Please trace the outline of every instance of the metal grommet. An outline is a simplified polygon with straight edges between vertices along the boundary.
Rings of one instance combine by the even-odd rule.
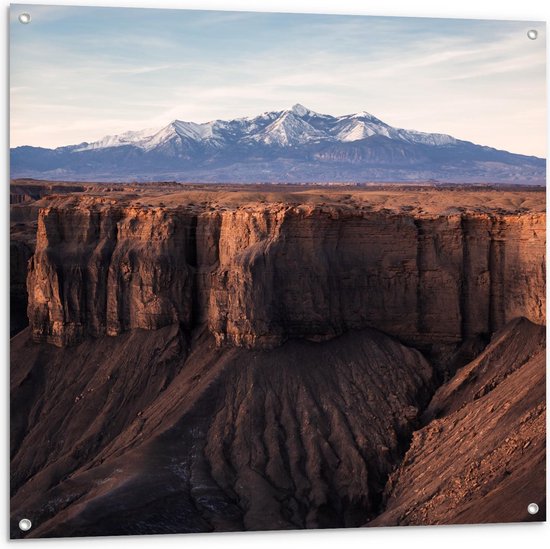
[[[30,519],[24,518],[19,521],[19,528],[20,530],[25,532],[31,529],[32,525],[32,523]]]

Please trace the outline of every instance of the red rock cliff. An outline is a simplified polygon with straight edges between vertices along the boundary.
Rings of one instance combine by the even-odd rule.
[[[153,329],[176,323],[189,330],[204,321],[218,342],[250,347],[272,347],[291,337],[327,339],[351,329],[372,326],[412,344],[456,343],[468,336],[494,332],[511,319],[522,315],[539,324],[545,324],[545,215],[538,213],[507,214],[465,213],[429,215],[337,207],[270,204],[221,210],[190,208],[143,208],[117,205],[105,200],[90,200],[43,208],[39,214],[36,250],[32,260],[27,281],[29,297],[28,312],[34,339],[64,347],[90,336],[115,335],[134,328]]]

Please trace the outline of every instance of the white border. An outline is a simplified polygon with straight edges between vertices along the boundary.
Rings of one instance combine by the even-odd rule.
[[[221,546],[225,549],[261,549],[279,548],[283,545],[302,548],[331,549],[340,546],[350,549],[357,547],[416,549],[439,547],[450,549],[492,548],[505,549],[536,549],[550,546],[550,524],[422,527],[251,533],[150,536],[24,541],[25,546],[68,547],[75,543],[79,546],[94,549],[105,547],[124,547],[141,549],[152,545],[208,549]],[[436,0],[389,0],[375,2],[371,0],[163,0],[156,2],[152,0],[74,1],[55,0],[51,2],[31,2],[38,4],[115,6],[169,8],[213,9],[318,13],[468,18],[532,20],[550,21],[550,3],[546,0],[501,0],[497,2],[484,2],[480,0],[463,0],[453,3]],[[3,217],[0,226],[3,232],[0,276],[4,299],[0,312],[1,325],[2,365],[3,372],[0,376],[4,406],[2,410],[2,474],[0,478],[2,494],[0,501],[1,547],[8,544],[8,516],[9,512],[8,455],[9,428],[8,421],[8,379],[9,359],[8,322],[9,245],[8,104],[7,85],[3,85],[0,90],[4,130],[0,135],[0,166],[4,167],[3,189],[1,210]],[[8,1],[1,0],[3,9],[2,34],[0,57],[7,82],[8,24]]]

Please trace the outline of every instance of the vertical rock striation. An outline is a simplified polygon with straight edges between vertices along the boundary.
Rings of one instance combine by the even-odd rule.
[[[191,208],[144,208],[115,205],[107,201],[94,200],[41,209],[39,216],[36,251],[28,273],[29,317],[34,339],[63,346],[103,334],[114,335],[134,328],[153,329],[176,323],[188,330],[204,322],[219,343],[268,349],[292,337],[325,340],[355,328],[374,327],[417,346],[459,342],[470,336],[492,333],[514,317],[523,316],[538,324],[545,323],[545,215],[537,213],[493,214],[469,212],[446,215],[424,215],[317,205],[292,206],[276,204],[215,210]]]

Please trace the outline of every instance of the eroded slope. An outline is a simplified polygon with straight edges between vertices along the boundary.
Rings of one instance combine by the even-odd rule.
[[[141,356],[157,347],[164,349],[174,336],[165,330],[135,332],[115,338],[104,337],[91,346],[86,342],[70,350],[47,347],[48,357],[42,356],[44,346],[30,342],[25,332],[19,335],[12,357],[15,379],[14,416],[18,449],[12,462],[13,484],[12,515],[15,525],[21,516],[30,516],[36,526],[30,536],[51,536],[344,526],[358,526],[376,513],[385,480],[403,453],[420,411],[431,394],[432,370],[422,355],[375,331],[353,332],[325,343],[290,341],[270,352],[217,347],[206,333],[197,340],[182,370],[177,366],[183,362],[171,342],[164,361]],[[109,341],[118,341],[117,355],[112,357]],[[27,407],[21,402],[24,393],[34,395]],[[49,441],[51,445],[37,449],[37,441]],[[124,364],[114,359],[124,356]]]
[[[545,424],[545,327],[535,325],[524,319],[517,319],[496,335],[491,343],[478,358],[457,372],[456,376],[437,391],[424,415],[428,418],[435,417],[422,429],[416,432],[400,467],[391,477],[385,493],[385,511],[368,526],[441,524],[545,520]],[[527,507],[532,501],[540,506],[539,515],[532,517],[527,512]]]

